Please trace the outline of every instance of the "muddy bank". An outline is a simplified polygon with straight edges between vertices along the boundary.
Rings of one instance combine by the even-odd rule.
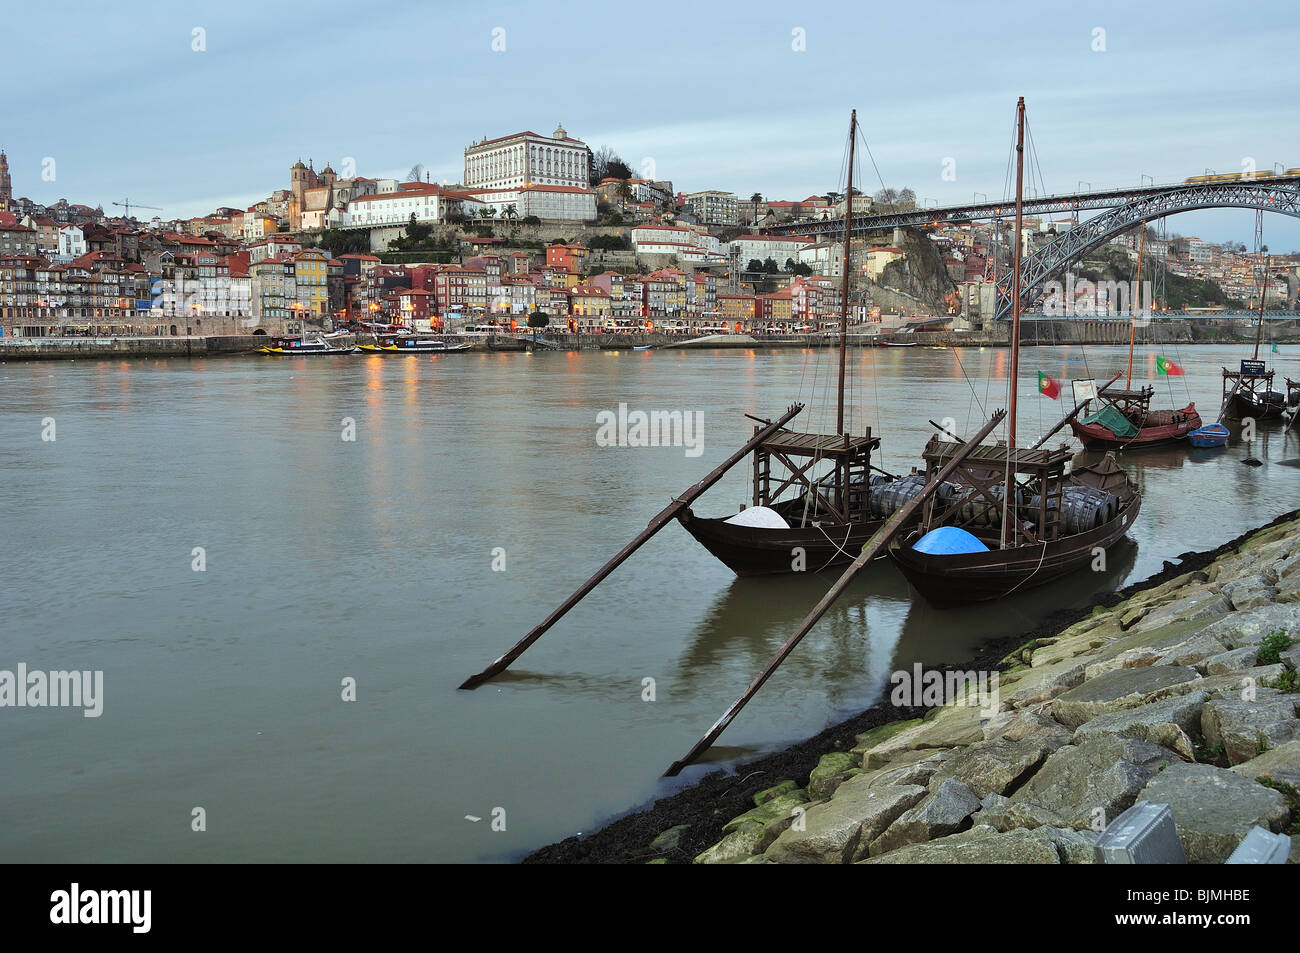
[[[801,788],[807,788],[810,776],[827,754],[841,751],[846,758],[858,743],[859,736],[882,725],[914,719],[925,714],[925,709],[896,707],[886,700],[798,744],[727,771],[713,771],[693,786],[616,819],[598,831],[580,838],[573,837],[537,850],[523,859],[523,863],[689,863],[724,837],[724,826],[755,807],[755,796],[790,778]],[[1176,562],[1166,562],[1163,571],[1116,592],[1099,595],[1094,605],[1058,612],[1034,628],[987,643],[976,657],[941,669],[954,671],[1006,669],[1006,657],[1036,640],[1055,638],[1072,626],[1094,615],[1098,608],[1109,609],[1174,580],[1206,568],[1223,556],[1232,553],[1255,534],[1298,518],[1300,510],[1292,510],[1210,551],[1180,554]]]

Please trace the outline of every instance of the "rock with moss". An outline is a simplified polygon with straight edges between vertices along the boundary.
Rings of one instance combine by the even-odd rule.
[[[1178,763],[1155,775],[1141,793],[1140,800],[1170,805],[1179,838],[1189,863],[1223,863],[1253,826],[1259,825],[1278,833],[1290,812],[1285,797],[1279,792],[1239,776],[1231,771],[1210,765]]]
[[[1090,736],[1115,735],[1136,739],[1169,748],[1188,761],[1195,760],[1192,738],[1200,733],[1202,708],[1211,697],[1206,692],[1196,691],[1142,706],[1099,716],[1084,723],[1075,730],[1072,740],[1077,744]]]
[[[1158,699],[1161,690],[1175,684],[1198,680],[1202,677],[1195,669],[1184,666],[1163,665],[1131,669],[1121,669],[1103,673],[1054,699],[1052,707],[1053,716],[1064,725],[1073,729],[1098,716],[1125,709],[1138,707]]]
[[[814,799],[823,799],[832,795],[835,789],[844,781],[860,772],[860,763],[852,753],[847,751],[836,751],[823,755],[811,773],[807,789],[810,797]]]
[[[865,785],[866,778],[858,777],[844,782],[831,800],[812,805],[802,816],[800,825],[793,825],[782,833],[765,852],[766,858],[781,863],[820,863],[835,864],[852,862],[859,851],[865,856],[867,846],[901,814],[925,797],[926,789],[915,784],[872,789]]]
[[[759,821],[753,820],[728,834],[718,843],[696,857],[693,863],[700,864],[724,864],[737,863],[759,852],[765,836],[765,824]]]
[[[1267,751],[1247,761],[1232,766],[1228,769],[1244,778],[1258,780],[1263,779],[1300,788],[1300,740],[1291,740]]]
[[[808,803],[809,795],[800,789],[795,789],[765,802],[729,821],[723,827],[723,832],[728,833],[739,829],[749,823],[756,821],[766,825],[771,821],[790,817],[794,809]]]
[[[1231,764],[1239,764],[1250,760],[1270,749],[1300,738],[1300,720],[1297,716],[1297,701],[1300,697],[1292,694],[1276,694],[1269,697],[1258,697],[1253,700],[1233,699],[1213,699],[1203,707],[1201,722],[1202,732],[1207,746],[1222,746]]]
[[[860,756],[902,732],[920,726],[924,721],[920,718],[896,721],[881,725],[855,736],[855,745],[852,752]]]
[[[753,796],[754,806],[760,806],[773,799],[800,789],[797,781],[790,779],[778,782],[778,784],[760,791]]]
[[[1023,779],[1037,769],[1054,748],[1040,739],[1028,738],[1019,742],[997,739],[976,743],[955,754],[943,764],[931,779],[931,787],[951,778],[960,781],[969,788],[976,797],[982,799],[990,794],[1001,794],[1016,787]]]
[[[1176,754],[1160,746],[1136,739],[1100,734],[1082,739],[1078,744],[1062,748],[1047,758],[1040,769],[1009,797],[1009,807],[1024,805],[1046,811],[1045,820],[1059,818],[1063,826],[1089,830],[1099,817],[1108,821],[1132,806],[1147,783],[1160,771],[1172,763],[1183,763]]]
[[[990,827],[981,825],[966,831],[921,844],[913,844],[866,859],[867,864],[1059,864],[1061,860],[1056,847],[1051,841],[1026,830],[1017,830],[1003,834]]]
[[[915,806],[904,812],[879,836],[869,843],[868,852],[873,856],[910,844],[924,842],[956,832],[969,817],[981,808],[981,801],[960,781],[950,779],[941,783]]]

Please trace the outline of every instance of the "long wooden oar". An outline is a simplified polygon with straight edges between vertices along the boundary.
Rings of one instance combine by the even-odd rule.
[[[872,560],[909,521],[912,515],[947,479],[956,468],[1006,416],[1006,410],[998,410],[982,429],[963,446],[922,490],[919,495],[903,506],[864,546],[860,554],[816,605],[797,630],[753,681],[742,696],[735,702],[683,758],[673,763],[665,772],[664,777],[673,777],[707,750],[844,591],[858,572]]]
[[[802,410],[803,404],[792,404],[781,417],[762,428],[742,447],[716,468],[682,494],[650,520],[646,528],[607,562],[537,626],[512,648],[479,673],[466,679],[459,687],[463,689],[473,689],[505,669],[607,576],[686,507],[721,478],[725,472],[742,460],[759,444],[773,435]]]
[[[1063,418],[1059,423],[1046,433],[1029,449],[1037,449],[1044,445],[1049,438],[1061,429],[1077,416],[1089,401],[1085,400],[1077,404],[1072,411]],[[1110,381],[1097,391],[1099,397],[1122,376],[1124,372],[1117,372]]]

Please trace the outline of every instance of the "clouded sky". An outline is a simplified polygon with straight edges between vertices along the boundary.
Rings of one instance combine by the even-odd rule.
[[[474,140],[528,129],[549,134],[558,122],[594,149],[609,144],[638,171],[646,167],[684,191],[712,188],[793,200],[839,187],[849,108],[856,107],[883,183],[944,204],[1004,194],[1015,98],[1024,94],[1042,181],[1048,191],[1182,179],[1206,171],[1299,166],[1300,9],[1293,0],[1261,0],[1242,6],[1222,2],[848,3],[572,3],[246,2],[197,6],[145,2],[28,4],[8,10],[0,66],[0,144],[9,154],[15,194],[48,203],[61,197],[93,206],[128,197],[174,216],[201,214],[221,205],[243,207],[288,184],[288,167],[299,157],[338,168],[350,156],[362,176],[401,176],[418,161],[438,180],[460,180],[464,148]],[[1174,217],[1169,230],[1215,240],[1252,241],[1253,212],[1222,209]],[[1264,239],[1274,251],[1300,250],[1300,221],[1270,215]],[[54,159],[54,182],[41,179],[45,159]],[[881,185],[868,162],[866,190]]]

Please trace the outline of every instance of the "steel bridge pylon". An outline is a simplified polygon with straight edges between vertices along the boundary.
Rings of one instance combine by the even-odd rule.
[[[1290,182],[1276,184],[1232,182],[1188,186],[1143,196],[1086,220],[1021,261],[1021,306],[1037,298],[1046,282],[1093,249],[1140,224],[1182,212],[1201,209],[1231,207],[1276,212],[1300,218],[1300,183]],[[1011,291],[1012,275],[1009,271],[997,281],[993,321],[1004,320],[1011,317]]]

